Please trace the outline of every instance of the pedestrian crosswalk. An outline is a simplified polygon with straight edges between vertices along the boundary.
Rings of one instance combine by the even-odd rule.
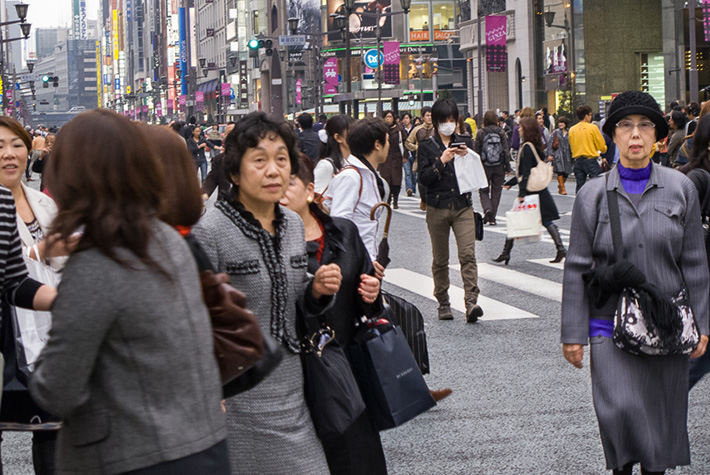
[[[426,212],[420,209],[420,200],[417,198],[401,196],[398,202],[398,209],[394,212],[421,219],[426,219]],[[485,226],[484,233],[492,233],[506,235],[507,233],[504,225],[506,222],[505,213],[503,210],[503,214],[496,217],[496,221],[498,222],[498,226]],[[570,232],[560,228],[560,232],[564,245],[568,248]],[[541,241],[543,242],[555,244],[543,227],[543,235]]]
[[[483,292],[479,297],[479,303],[484,309],[485,313],[481,320],[486,321],[512,320],[517,319],[536,318],[540,316],[518,307],[517,303],[513,305],[485,296],[485,287],[488,282],[502,285],[513,288],[518,292],[534,295],[557,303],[561,302],[562,290],[562,284],[522,272],[486,263],[478,263],[478,280],[482,282]],[[385,276],[385,282],[417,294],[435,302],[433,294],[434,285],[432,277],[408,269],[398,268],[387,269]],[[460,287],[451,284],[449,294],[452,308],[465,314],[464,297],[464,290]],[[553,265],[543,259],[533,259],[528,261],[562,270],[561,266],[557,264]],[[454,272],[460,269],[460,264],[454,264],[449,266]],[[525,299],[517,299],[520,304],[524,303]]]

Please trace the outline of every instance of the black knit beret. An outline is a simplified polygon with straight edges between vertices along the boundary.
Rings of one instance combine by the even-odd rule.
[[[636,114],[643,115],[650,119],[655,125],[656,140],[660,141],[668,135],[669,131],[668,125],[663,115],[657,102],[650,94],[639,91],[627,91],[617,96],[612,102],[605,122],[602,131],[611,138],[617,123],[626,116]]]

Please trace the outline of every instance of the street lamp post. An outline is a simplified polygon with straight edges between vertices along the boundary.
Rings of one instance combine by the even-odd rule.
[[[2,36],[2,28],[0,28],[0,60],[2,64],[0,67],[0,76],[4,85],[8,84],[5,78],[5,66],[7,62],[5,57],[7,49],[2,46],[7,43],[23,39],[28,39],[30,34],[31,24],[26,22],[26,19],[29,5],[24,3],[19,3],[15,5],[16,13],[19,19],[0,23],[0,27],[3,27],[19,23],[23,37],[3,39]],[[3,114],[7,107],[5,94],[3,94],[2,100]]]
[[[347,115],[352,117],[352,97],[350,96],[352,92],[352,80],[351,63],[350,34],[350,16],[352,15],[355,3],[355,0],[344,0],[344,3],[346,11],[346,19],[345,44],[345,55],[346,91],[347,95],[346,108]]]

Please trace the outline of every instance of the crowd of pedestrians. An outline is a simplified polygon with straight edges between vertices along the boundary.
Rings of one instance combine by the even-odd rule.
[[[420,200],[431,243],[431,265],[438,320],[454,320],[449,293],[449,234],[454,233],[464,293],[465,323],[474,325],[482,316],[475,241],[481,226],[496,226],[502,191],[517,185],[517,203],[533,197],[539,202],[541,221],[557,248],[551,263],[565,263],[560,334],[564,358],[581,368],[585,345],[590,349],[593,399],[608,470],[630,475],[636,463],[648,475],[691,463],[687,429],[688,391],[710,368],[710,356],[705,355],[710,323],[707,222],[710,218],[710,105],[673,106],[666,117],[648,93],[630,92],[617,96],[604,119],[595,122],[592,108],[582,105],[569,117],[527,107],[514,113],[489,110],[481,118],[462,114],[453,99],[441,99],[415,116],[390,112],[356,121],[347,115],[298,115],[294,125],[257,111],[225,126],[201,127],[194,118],[162,127],[135,123],[108,110],[85,111],[57,132],[40,127],[30,133],[12,118],[0,116],[0,198],[3,316],[0,328],[4,366],[0,429],[31,431],[35,473],[181,474],[280,473],[386,474],[387,459],[369,406],[336,437],[316,431],[314,409],[304,390],[304,324],[309,318],[322,322],[321,346],[333,337],[342,348],[355,343],[364,317],[383,315],[381,286],[389,259],[379,244],[388,203],[397,210],[401,193]],[[628,287],[641,294],[639,302],[655,302],[653,316],[684,295],[699,336],[691,355],[635,356],[615,345],[614,316],[620,296]],[[236,392],[228,389],[216,327],[227,309],[261,329],[264,356],[271,340],[278,363]],[[19,356],[15,307],[51,311],[52,328],[37,360],[28,366]],[[556,222],[560,217],[552,192],[527,187],[536,166],[551,166],[559,195],[567,195],[566,182],[574,174],[576,188],[569,249],[565,248]],[[487,184],[471,191],[460,187],[458,165],[465,156],[479,161]],[[502,253],[492,261],[509,265],[515,239],[506,239]],[[250,375],[263,350],[259,341],[259,355],[240,365],[235,374]],[[43,193],[30,187],[34,173],[41,173]],[[615,228],[613,207],[618,197],[621,230]],[[36,267],[57,278],[43,284]],[[438,401],[452,391],[430,391]]]

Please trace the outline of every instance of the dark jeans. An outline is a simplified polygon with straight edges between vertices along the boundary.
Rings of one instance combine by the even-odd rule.
[[[206,160],[195,163],[200,171],[201,177],[201,184],[206,179],[208,171],[208,164]]]
[[[417,172],[412,171],[412,167],[414,159],[409,157],[403,165],[405,176],[405,182],[407,190],[411,190],[416,193],[417,177]]]
[[[503,184],[505,180],[505,164],[492,167],[484,166],[485,172],[490,187],[479,189],[479,197],[484,213],[491,211],[493,221],[495,222],[500,201]]]
[[[56,439],[58,431],[32,431],[32,455],[35,475],[54,475],[55,471],[55,453]],[[0,475],[4,474],[1,458],[0,459]],[[2,433],[0,430],[0,441],[2,441]]]
[[[580,157],[575,160],[573,168],[576,180],[576,192],[578,192],[585,183],[588,177],[591,178],[598,176],[600,173],[600,167],[596,158],[590,158]]]

